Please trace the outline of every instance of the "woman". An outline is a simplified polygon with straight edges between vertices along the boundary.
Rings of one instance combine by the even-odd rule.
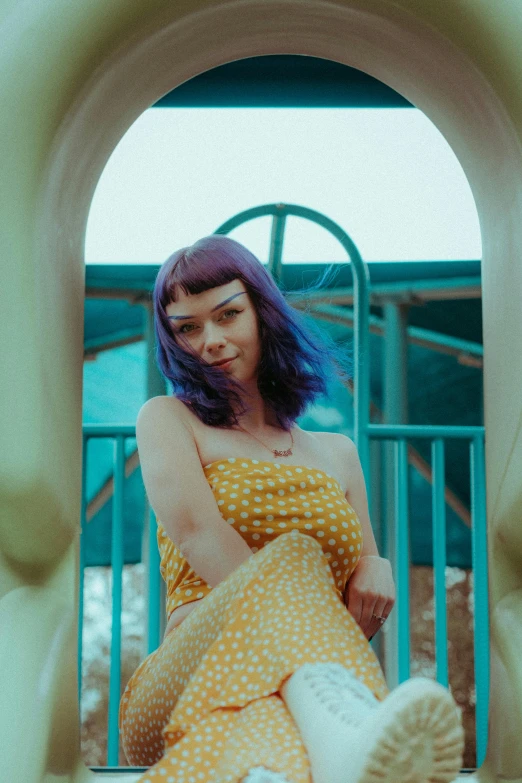
[[[228,237],[212,235],[174,253],[160,268],[153,293],[159,364],[175,395],[148,400],[138,414],[136,432],[144,485],[157,518],[162,574],[168,589],[166,634],[160,647],[145,659],[130,679],[120,705],[120,726],[125,754],[131,764],[153,766],[140,780],[147,783],[160,774],[177,783],[356,783],[452,780],[461,768],[463,737],[459,711],[446,688],[423,678],[412,679],[389,694],[381,668],[368,642],[388,617],[395,599],[390,563],[379,556],[370,523],[364,479],[354,442],[341,434],[306,432],[294,423],[312,401],[328,391],[328,381],[337,373],[343,375],[341,354],[332,341],[314,334],[296,309],[291,308],[265,268],[246,248]]]

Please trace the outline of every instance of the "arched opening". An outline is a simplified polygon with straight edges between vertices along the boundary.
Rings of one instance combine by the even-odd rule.
[[[176,10],[132,27],[123,17],[106,49],[111,53],[100,68],[94,63],[70,110],[64,115],[46,160],[46,175],[41,188],[34,239],[37,247],[34,290],[54,315],[45,330],[37,334],[38,366],[49,389],[64,385],[62,409],[41,417],[38,437],[54,467],[46,469],[73,520],[77,518],[79,502],[78,481],[66,484],[80,453],[81,328],[64,340],[66,329],[82,311],[83,283],[83,243],[89,206],[97,180],[116,143],[136,117],[162,95],[195,74],[231,60],[259,54],[294,53],[329,58],[366,71],[394,88],[423,111],[446,137],[466,172],[479,211],[483,242],[484,331],[487,362],[485,380],[490,535],[498,545],[497,557],[492,566],[492,605],[511,619],[520,610],[512,598],[509,575],[516,575],[516,558],[505,549],[517,550],[513,508],[517,493],[513,456],[518,432],[512,424],[519,421],[519,400],[516,391],[521,367],[511,348],[519,336],[517,286],[508,284],[509,270],[514,269],[521,228],[517,222],[522,180],[520,146],[509,116],[486,80],[459,49],[420,18],[394,7],[368,11],[319,3],[272,3],[270,16],[262,2],[237,9],[236,4],[218,5],[181,18]],[[516,682],[516,669],[494,669],[492,717],[492,763],[508,777],[518,774],[503,738],[509,736],[501,714],[511,715],[509,681]],[[62,549],[64,568],[59,570],[62,587],[74,582],[72,558]],[[493,648],[500,639],[493,635]],[[506,330],[513,339],[504,340]],[[45,354],[49,366],[41,364]],[[515,642],[503,639],[504,646]]]

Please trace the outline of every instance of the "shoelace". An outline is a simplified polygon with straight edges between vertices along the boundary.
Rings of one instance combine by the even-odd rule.
[[[360,722],[361,716],[358,710],[349,709],[342,697],[343,692],[347,693],[356,698],[357,702],[365,707],[365,712],[378,706],[378,701],[362,683],[346,669],[339,664],[325,664],[319,669],[307,668],[303,673],[303,677],[307,682],[320,702],[332,713],[351,723]]]

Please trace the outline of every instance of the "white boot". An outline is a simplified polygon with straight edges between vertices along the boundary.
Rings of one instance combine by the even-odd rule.
[[[460,713],[447,689],[427,678],[415,678],[401,684],[382,703],[346,668],[335,662],[302,665],[282,686],[281,694],[298,727],[309,758],[314,783],[448,783],[456,778],[461,768],[464,739]]]
[[[288,783],[287,779],[282,774],[269,770],[262,766],[251,769],[246,777],[242,779],[241,783]]]

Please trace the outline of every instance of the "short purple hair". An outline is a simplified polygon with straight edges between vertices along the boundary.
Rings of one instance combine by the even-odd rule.
[[[264,265],[244,246],[227,236],[215,234],[200,239],[191,246],[178,249],[163,264],[158,273],[153,291],[154,323],[157,340],[156,359],[161,373],[171,383],[173,394],[190,407],[203,423],[213,426],[229,427],[238,423],[232,400],[240,416],[249,408],[244,403],[244,390],[239,381],[206,363],[190,349],[188,342],[186,351],[176,340],[166,313],[166,307],[176,300],[178,286],[189,296],[239,279],[243,282],[257,314],[261,347],[261,357],[258,372],[258,389],[266,404],[272,409],[280,426],[287,430],[318,396],[328,396],[330,381],[337,377],[345,380],[350,377],[352,364],[344,349],[340,348],[330,336],[307,321],[303,315],[289,304]],[[330,270],[318,282],[305,291],[315,290],[322,285]]]

